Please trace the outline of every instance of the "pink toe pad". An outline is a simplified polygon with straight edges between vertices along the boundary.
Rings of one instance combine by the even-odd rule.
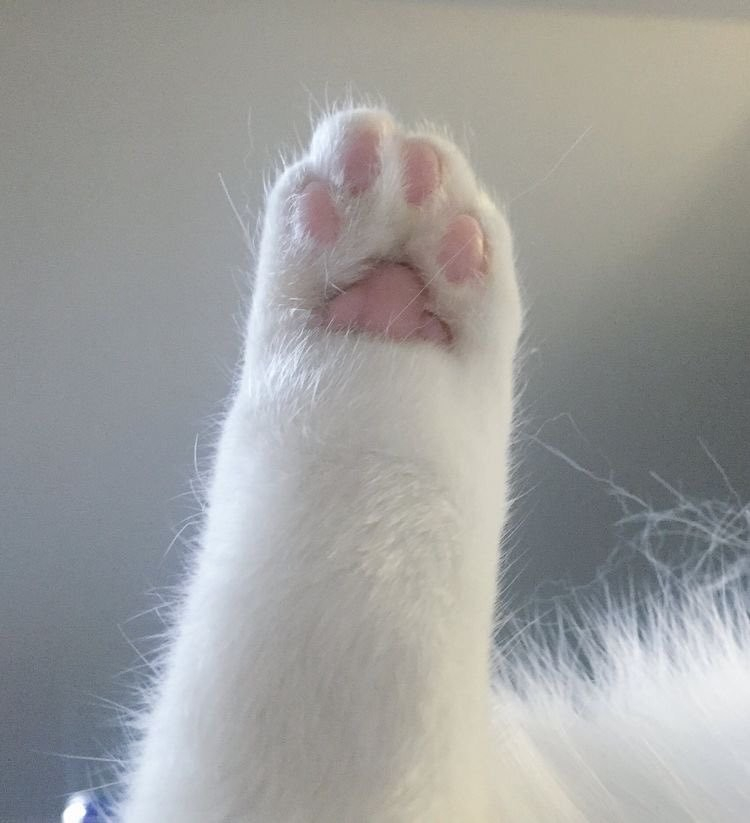
[[[449,225],[443,237],[438,258],[438,263],[448,280],[454,283],[461,283],[483,274],[485,270],[485,246],[483,232],[477,220],[469,214],[462,214],[455,218]]]
[[[351,193],[360,194],[369,188],[378,174],[380,169],[379,153],[381,137],[381,131],[376,126],[366,126],[356,130],[347,137],[341,160],[343,169],[345,184]]]
[[[298,207],[301,221],[306,231],[319,243],[326,245],[334,243],[340,232],[341,222],[328,186],[320,181],[310,181],[300,193]]]
[[[440,183],[440,160],[434,148],[424,140],[412,139],[405,142],[403,148],[403,167],[405,196],[408,203],[412,205],[420,205],[433,193]]]

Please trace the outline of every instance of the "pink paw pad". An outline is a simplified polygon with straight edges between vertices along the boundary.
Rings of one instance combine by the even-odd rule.
[[[328,186],[320,181],[311,181],[304,187],[299,196],[298,207],[301,222],[304,228],[311,237],[319,243],[325,245],[333,244],[339,236],[341,225],[341,220],[332,197]]]
[[[345,185],[352,194],[361,194],[371,186],[380,171],[380,159],[379,154],[381,138],[381,130],[373,125],[357,129],[351,134],[347,136],[341,159]]]
[[[440,183],[441,172],[439,156],[433,147],[424,140],[412,139],[405,142],[402,151],[404,189],[406,201],[411,205],[420,205],[436,190]]]
[[[356,282],[335,296],[313,314],[319,323],[334,331],[357,330],[396,341],[420,340],[448,346],[453,340],[452,330],[433,310],[431,293],[447,284],[457,285],[482,278],[487,268],[485,235],[478,221],[468,213],[452,217],[435,250],[439,282],[428,282],[429,278],[406,258],[396,262],[386,259],[371,263]],[[334,196],[333,183],[319,179],[309,180],[301,189],[296,199],[295,211],[301,227],[318,245],[331,247],[336,244],[344,231],[343,214],[337,208],[338,199],[362,194],[372,187],[388,156],[380,153],[388,123],[372,120],[354,126],[344,135],[334,161],[340,173],[337,182],[343,190]],[[421,207],[442,185],[442,160],[439,152],[427,139],[409,138],[401,144],[400,167],[403,196],[410,206]],[[429,220],[432,214],[426,211],[421,216]]]
[[[366,331],[399,341],[414,339],[428,340],[444,344],[451,343],[451,334],[447,326],[431,312],[428,306],[428,294],[423,281],[414,269],[398,263],[384,263],[374,267],[359,281],[328,304],[324,321],[333,330],[356,329]]]
[[[438,259],[438,264],[447,280],[453,283],[461,283],[483,276],[486,268],[484,235],[478,221],[470,215],[462,214],[455,218],[449,225],[442,239]]]

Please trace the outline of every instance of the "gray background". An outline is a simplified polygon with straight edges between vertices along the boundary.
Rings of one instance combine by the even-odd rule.
[[[3,3],[0,12],[0,371],[3,407],[0,419],[0,821],[54,820],[66,791],[108,777],[98,763],[54,755],[103,756],[117,737],[116,712],[101,701],[123,699],[116,675],[137,661],[123,634],[137,638],[145,628],[131,617],[155,602],[144,593],[174,580],[182,546],[166,551],[182,520],[197,511],[189,490],[195,452],[204,453],[235,362],[246,261],[241,233],[217,179],[220,172],[238,207],[252,216],[279,144],[292,146],[308,132],[308,109],[351,90],[383,96],[406,121],[426,117],[448,124],[469,149],[481,175],[509,202],[528,305],[523,428],[558,447],[643,494],[660,494],[647,477],[650,469],[701,494],[724,494],[722,482],[697,444],[702,435],[743,494],[750,489],[745,446],[750,435],[750,324],[750,18],[747,2],[492,3],[488,2]],[[616,507],[597,486],[532,444],[519,450],[515,585],[521,590],[548,576],[586,581],[609,550]]]

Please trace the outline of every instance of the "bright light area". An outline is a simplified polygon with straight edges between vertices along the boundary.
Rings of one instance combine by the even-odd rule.
[[[82,795],[74,795],[69,800],[62,814],[61,823],[82,823],[86,815],[87,809],[87,798]]]

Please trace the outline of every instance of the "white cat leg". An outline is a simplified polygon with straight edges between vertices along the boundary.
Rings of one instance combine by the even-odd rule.
[[[385,112],[359,110],[336,114],[317,127],[308,155],[283,173],[269,196],[241,382],[221,437],[203,539],[135,764],[121,818],[128,823],[193,821],[470,823],[489,820],[493,781],[489,711],[489,654],[498,546],[505,510],[506,452],[511,421],[512,363],[521,318],[507,226],[454,145],[430,135],[405,134]]]

